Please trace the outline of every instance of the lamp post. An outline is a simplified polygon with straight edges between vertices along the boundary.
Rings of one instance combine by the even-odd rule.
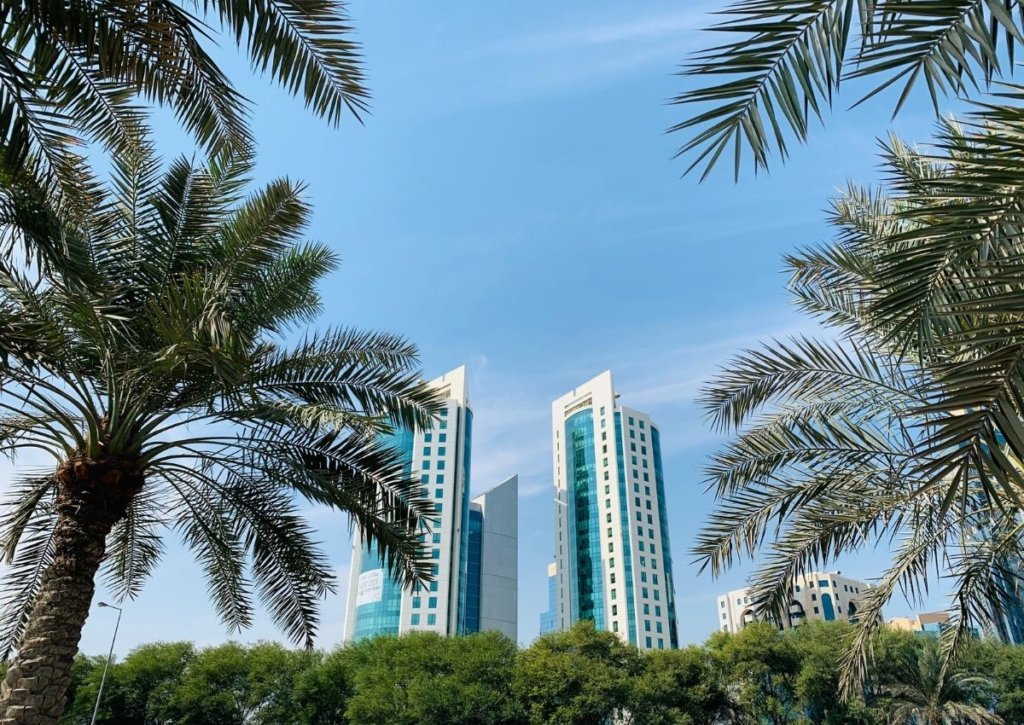
[[[91,720],[91,725],[95,725],[103,693],[118,630],[122,612],[122,608],[102,602],[97,602],[98,607],[117,609],[118,613],[112,638],[109,653],[105,663],[100,685],[94,709]]]

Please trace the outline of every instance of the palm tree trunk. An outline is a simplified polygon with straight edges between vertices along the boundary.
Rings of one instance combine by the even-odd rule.
[[[116,466],[79,462],[66,464],[58,474],[57,521],[54,537],[54,560],[43,576],[17,655],[9,667],[0,689],[0,725],[56,725],[63,711],[74,658],[95,590],[94,578],[105,553],[106,538],[115,522],[123,516],[131,499],[140,487],[136,476],[123,476]]]

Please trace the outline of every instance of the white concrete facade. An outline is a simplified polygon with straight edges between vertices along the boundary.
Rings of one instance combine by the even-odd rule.
[[[479,621],[475,631],[499,631],[516,642],[518,634],[518,477],[514,475],[496,487],[472,500],[471,510],[478,512],[482,519],[479,547]]]
[[[642,649],[666,649],[678,646],[669,538],[664,501],[665,491],[660,454],[660,433],[646,413],[619,406],[610,370],[605,372],[552,402],[552,442],[555,498],[555,559],[557,566],[557,594],[556,629],[565,629],[579,619],[592,619],[599,628],[613,632]]]
[[[776,623],[786,630],[810,620],[856,622],[860,603],[870,589],[870,585],[863,581],[844,576],[839,571],[831,572],[812,572],[794,579],[788,611],[781,613]],[[716,604],[717,628],[722,632],[736,633],[755,619],[749,589],[743,588],[718,596]]]

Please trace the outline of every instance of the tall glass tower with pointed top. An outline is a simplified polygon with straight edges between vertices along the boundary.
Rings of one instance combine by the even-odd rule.
[[[564,630],[580,619],[591,619],[599,629],[615,632],[624,640],[644,650],[677,648],[678,642],[672,567],[659,430],[646,413],[620,406],[609,370],[552,402],[552,435],[555,505],[555,556],[557,576],[556,628]]]
[[[363,544],[357,531],[354,541],[346,612],[345,639],[351,641],[381,634],[395,635],[410,631],[432,631],[446,636],[496,628],[516,638],[517,526],[518,479],[514,476],[476,499],[470,500],[470,471],[473,415],[469,400],[465,367],[460,367],[428,383],[446,399],[437,421],[429,430],[397,429],[389,438],[389,443],[403,454],[408,474],[421,480],[421,495],[433,502],[433,513],[429,531],[420,536],[431,563],[433,580],[427,585],[405,590],[389,573],[374,547]]]

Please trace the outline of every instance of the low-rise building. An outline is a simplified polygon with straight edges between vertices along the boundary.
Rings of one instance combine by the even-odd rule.
[[[794,579],[787,611],[780,612],[773,622],[784,630],[811,620],[857,622],[860,605],[871,586],[863,581],[844,576],[839,572],[811,572]],[[729,592],[718,597],[716,610],[719,631],[737,633],[748,624],[757,619],[749,589],[744,588]]]

